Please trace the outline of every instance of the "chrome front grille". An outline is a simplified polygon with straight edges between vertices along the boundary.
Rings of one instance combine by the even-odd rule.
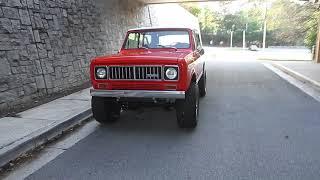
[[[138,80],[149,80],[149,79],[153,80],[157,80],[162,79],[162,70],[161,66],[139,66],[135,67],[135,72],[137,81]]]
[[[136,79],[134,77],[134,67],[132,66],[113,66],[109,67],[109,78],[111,79],[120,80],[124,79],[125,80],[130,79],[128,80],[132,79]]]
[[[109,79],[114,80],[161,80],[162,78],[162,66],[109,66]]]

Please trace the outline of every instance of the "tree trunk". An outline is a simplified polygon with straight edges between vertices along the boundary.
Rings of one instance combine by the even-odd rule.
[[[318,26],[318,30],[317,39],[315,53],[315,61],[318,63],[320,63],[320,21],[319,19]]]

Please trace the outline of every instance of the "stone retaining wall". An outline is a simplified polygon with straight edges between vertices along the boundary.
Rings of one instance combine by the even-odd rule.
[[[150,22],[149,15],[145,6],[134,1],[126,0],[108,0],[104,1],[92,0],[0,0],[0,109],[3,113],[13,108],[17,109],[31,102],[36,98],[42,97],[70,89],[80,86],[89,80],[88,67],[91,58],[100,55],[111,53],[118,48],[127,29],[139,26],[149,26]]]
[[[74,89],[81,86],[89,81],[88,67],[91,59],[96,56],[108,54],[116,52],[120,47],[127,29],[137,27],[144,26],[159,25],[157,18],[161,18],[161,14],[166,14],[169,12],[178,12],[175,8],[182,9],[177,5],[173,5],[171,10],[162,7],[164,12],[151,13],[157,9],[157,5],[152,5],[152,8],[142,4],[135,0],[0,0],[0,116],[7,112],[29,106],[36,100],[55,94],[60,94],[65,91]]]

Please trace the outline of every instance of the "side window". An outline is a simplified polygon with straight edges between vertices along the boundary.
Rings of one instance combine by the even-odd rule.
[[[195,35],[196,47],[197,50],[201,50],[202,48],[201,41],[200,40],[200,36],[197,32]]]
[[[125,48],[127,49],[131,49],[138,48],[139,40],[139,33],[130,33],[128,36],[127,42]]]
[[[143,38],[142,45],[144,47],[149,48],[152,42],[151,35],[143,34]]]

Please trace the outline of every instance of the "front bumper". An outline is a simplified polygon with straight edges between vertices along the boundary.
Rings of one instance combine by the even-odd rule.
[[[162,91],[142,90],[106,90],[90,89],[90,92],[91,96],[100,97],[106,97],[125,98],[156,98],[175,99],[185,99],[185,91]]]

